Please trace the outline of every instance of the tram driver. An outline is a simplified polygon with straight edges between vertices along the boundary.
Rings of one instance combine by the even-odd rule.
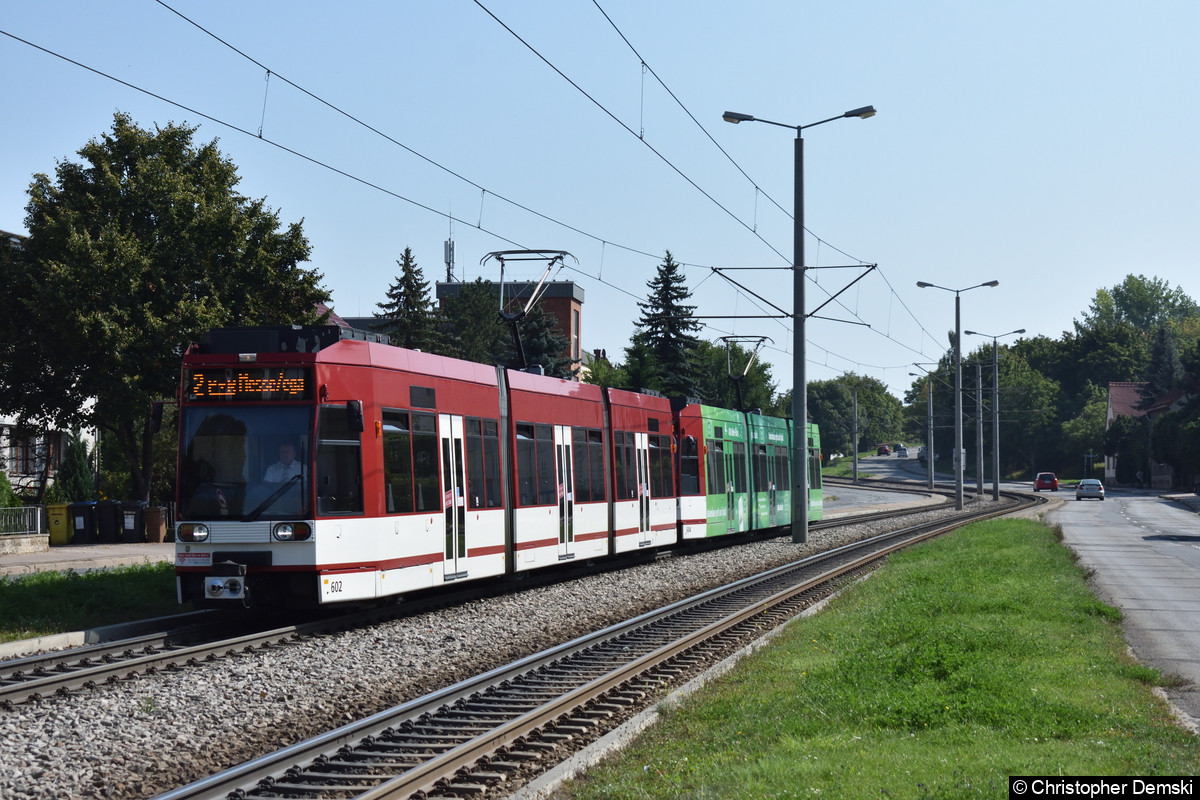
[[[267,467],[263,477],[264,482],[277,483],[283,483],[301,474],[301,464],[296,459],[296,446],[290,442],[286,442],[279,447],[279,461]]]

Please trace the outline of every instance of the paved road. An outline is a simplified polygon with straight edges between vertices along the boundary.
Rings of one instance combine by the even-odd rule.
[[[1151,494],[1113,493],[1104,501],[1074,501],[1072,492],[1044,516],[1047,522],[1062,526],[1065,543],[1078,553],[1081,564],[1094,569],[1093,586],[1101,599],[1121,609],[1125,617],[1123,626],[1127,642],[1139,660],[1187,680],[1192,685],[1166,690],[1175,705],[1195,720],[1200,721],[1200,514]]]

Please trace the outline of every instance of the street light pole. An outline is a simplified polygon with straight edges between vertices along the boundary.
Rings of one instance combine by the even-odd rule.
[[[935,288],[954,293],[955,297],[955,330],[954,353],[955,379],[955,412],[954,425],[955,437],[953,458],[955,477],[955,509],[961,511],[963,507],[963,424],[962,413],[961,326],[960,293],[976,288],[998,286],[997,279],[961,289],[952,289],[921,281],[917,281],[918,288]]]
[[[926,453],[928,488],[932,490],[935,486],[935,459],[934,426],[932,384],[932,376],[927,376],[927,444]]]
[[[992,438],[993,482],[992,498],[994,502],[999,500],[999,480],[1000,472],[999,439],[1000,422],[999,413],[998,345],[998,339],[1006,336],[1025,333],[1025,329],[1019,329],[995,336],[972,331],[965,331],[965,335],[976,335],[988,337],[993,339],[993,415]]]
[[[982,497],[984,488],[983,434],[982,371],[982,364],[976,361],[976,443],[977,497]]]
[[[853,471],[852,475],[854,484],[858,484],[858,452],[859,430],[857,385],[852,388],[852,410],[853,414],[852,431],[852,445]]]
[[[750,115],[727,111],[723,115],[724,121],[736,124],[743,122],[757,122],[794,129],[796,133],[794,152],[793,309],[793,370],[792,415],[793,420],[791,510],[792,518],[792,542],[807,543],[809,523],[808,517],[809,505],[807,407],[806,378],[806,326],[804,241],[803,130],[838,119],[855,117],[865,119],[877,114],[873,106],[866,106],[848,111],[841,115],[805,125],[792,125],[756,118]]]

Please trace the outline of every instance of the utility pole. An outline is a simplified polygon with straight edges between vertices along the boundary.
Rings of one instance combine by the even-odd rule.
[[[856,485],[858,482],[858,458],[857,451],[859,439],[857,385],[852,388],[852,410],[853,414],[852,429],[853,481]]]
[[[977,478],[977,497],[982,497],[984,490],[983,426],[982,381],[982,374],[981,363],[976,362],[976,438],[977,456],[976,460]]]

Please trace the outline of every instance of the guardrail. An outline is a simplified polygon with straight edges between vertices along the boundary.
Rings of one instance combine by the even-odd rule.
[[[41,507],[33,506],[0,508],[0,536],[39,534],[43,532],[41,528]]]

